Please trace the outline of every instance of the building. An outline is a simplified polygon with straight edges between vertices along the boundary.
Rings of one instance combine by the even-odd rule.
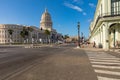
[[[120,0],[98,0],[98,1],[96,9],[94,16],[94,18],[90,25],[90,35],[89,39],[92,44],[95,40],[97,46],[103,48],[103,49],[116,48],[120,46]]]
[[[23,43],[24,41],[24,39],[21,35],[21,30],[22,32],[24,27],[25,28],[29,27],[33,28],[33,31],[31,32],[29,32],[29,37],[25,36],[27,37],[25,37],[26,41],[25,43],[31,43],[32,41],[33,36],[35,40],[38,41],[39,37],[39,33],[44,33],[42,32],[37,28],[34,26],[19,25],[17,24],[0,24],[0,44],[16,43]],[[12,34],[11,36],[8,30],[13,30]]]
[[[52,19],[50,14],[46,8],[44,12],[42,15],[40,22],[40,29],[46,31],[44,30],[49,30],[51,32],[49,38],[50,36],[49,40],[50,39],[49,41],[51,42],[55,42],[59,40],[62,40],[62,34],[58,33],[57,33],[55,29],[54,30],[52,26],[53,24]]]
[[[40,29],[52,31],[52,23],[51,16],[46,8],[45,11],[42,15],[40,23]]]
[[[40,23],[40,28],[38,28],[35,26],[17,25],[19,24],[0,24],[0,44],[4,44],[15,43],[38,43],[40,42],[45,43],[49,41],[50,42],[55,42],[59,39],[60,39],[62,35],[60,37],[60,34],[56,32],[56,30],[52,28],[52,23],[53,25],[50,14],[48,12],[46,8],[45,11],[42,15]],[[21,36],[21,32],[25,30],[24,29],[26,30],[28,35],[25,35]],[[48,40],[48,36],[49,35],[45,34],[45,30],[49,30],[50,32],[49,38]],[[9,32],[9,30],[10,30],[14,31],[12,33],[12,36]],[[28,28],[32,28],[31,32],[29,29],[28,31]]]
[[[0,44],[10,43],[10,35],[8,31],[10,29],[14,30],[13,34],[12,35],[12,41],[16,43],[21,43],[22,41],[22,39],[20,35],[20,31],[22,31],[22,28],[27,26],[20,25],[8,24],[0,24]]]

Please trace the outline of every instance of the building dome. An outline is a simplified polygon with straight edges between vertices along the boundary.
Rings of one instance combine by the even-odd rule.
[[[42,28],[43,30],[47,30],[46,29],[51,31],[52,29],[52,23],[51,16],[48,12],[46,8],[45,11],[42,15],[40,23],[40,28]]]

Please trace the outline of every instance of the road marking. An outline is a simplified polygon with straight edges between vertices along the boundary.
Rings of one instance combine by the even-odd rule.
[[[98,80],[120,80],[120,79],[113,78],[109,78],[105,77],[97,76]]]
[[[120,79],[119,79],[116,77],[117,78],[112,77],[112,76],[116,76],[120,76],[120,58],[118,58],[109,54],[101,52],[87,52],[87,54],[91,63],[93,68],[94,68],[94,71],[99,75],[100,74],[104,75],[105,74],[107,75],[103,77],[104,76],[97,76],[98,80],[115,80],[120,80]],[[114,71],[117,69],[119,71]],[[109,77],[107,76],[111,76],[111,79],[110,77]],[[113,71],[110,71],[111,70]]]
[[[120,64],[120,61],[118,60],[101,60],[103,59],[99,60],[95,59],[90,59],[90,61],[91,61],[95,62],[93,61],[100,62],[119,62]]]
[[[120,69],[120,66],[116,67],[118,66],[110,66],[98,65],[91,65],[96,68],[100,68],[111,69]]]
[[[109,58],[106,56],[88,56],[91,58]],[[117,57],[115,57],[113,56],[112,58],[112,56],[108,57],[113,59]]]
[[[117,72],[105,70],[101,70],[95,69],[95,72],[98,73],[106,74],[113,75],[120,76],[120,72]]]
[[[93,64],[100,64],[111,65],[120,65],[120,63],[116,63],[110,62],[90,62]]]
[[[90,61],[92,59],[96,59],[99,60],[97,59],[108,60],[120,60],[119,58],[106,58],[94,57],[89,57]]]
[[[12,72],[4,76],[1,80],[9,80],[14,77],[30,69],[35,66],[36,66],[37,63],[36,62],[38,59],[34,61],[29,64],[25,65],[26,66],[21,67],[15,71]]]

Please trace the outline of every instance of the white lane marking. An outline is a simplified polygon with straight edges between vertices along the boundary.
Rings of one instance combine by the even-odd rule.
[[[94,57],[89,57],[90,61],[91,59],[95,59],[100,60],[98,59],[107,60],[120,60],[119,58],[106,58]]]
[[[117,72],[105,70],[101,70],[95,69],[95,72],[98,73],[106,74],[113,75],[120,76],[120,72]]]
[[[120,63],[116,63],[108,62],[110,63],[106,62],[92,62],[90,63],[97,64],[103,64],[108,65],[106,64],[110,65],[108,64],[113,65],[120,65]]]
[[[110,58],[115,59],[117,57],[113,56],[105,55],[107,56],[88,56],[91,58]]]
[[[91,63],[93,63],[92,66],[97,74],[104,74],[116,76],[114,75],[119,76],[120,76],[120,72],[105,70],[99,70],[102,69],[112,69],[110,70],[119,69],[120,71],[120,65],[119,67],[120,63],[120,59],[115,57],[115,56],[110,55],[105,53],[99,53],[101,52],[97,53],[94,52],[89,54],[88,52],[88,56]],[[120,80],[120,79],[115,78],[111,78],[107,77],[97,76],[98,80]],[[115,65],[117,66],[112,66],[110,65]],[[108,66],[106,65],[109,64],[110,66]],[[95,69],[95,68],[99,68],[100,69]]]
[[[108,58],[108,56],[90,56],[88,57],[95,58]],[[109,58],[117,58],[114,56],[109,56]]]
[[[116,67],[118,66],[110,66],[98,65],[93,65],[91,66],[95,68],[99,68],[112,69],[120,69],[120,66]]]
[[[120,79],[112,78],[105,77],[97,76],[98,80],[120,80]]]
[[[100,62],[98,61],[103,62],[119,62],[120,64],[120,61],[118,60],[102,60],[94,59],[90,59],[90,61],[91,61],[95,62],[93,61]]]

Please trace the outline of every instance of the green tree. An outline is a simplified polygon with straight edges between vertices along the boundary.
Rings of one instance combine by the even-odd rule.
[[[31,31],[32,33],[34,29],[31,27],[27,27],[27,30],[29,35],[28,36],[31,40],[31,42],[33,37],[31,35]],[[31,36],[31,37],[30,38],[30,36]],[[29,41],[28,40],[28,42],[29,42]]]
[[[29,33],[26,27],[23,27],[23,29],[20,33],[21,36],[24,40],[25,43],[26,37],[28,37]]]
[[[51,38],[49,38],[51,33],[50,32],[50,31],[46,29],[45,32],[45,33],[47,36],[47,42],[49,39]]]
[[[12,35],[14,31],[15,30],[9,29],[8,28],[8,32],[10,36],[10,45],[12,41]]]
[[[67,35],[64,35],[64,39],[70,38],[69,37],[68,33]]]
[[[27,27],[27,30],[31,32],[33,31],[33,28],[31,27]]]
[[[22,31],[20,33],[21,36],[24,40],[25,42],[25,33],[26,32]]]

